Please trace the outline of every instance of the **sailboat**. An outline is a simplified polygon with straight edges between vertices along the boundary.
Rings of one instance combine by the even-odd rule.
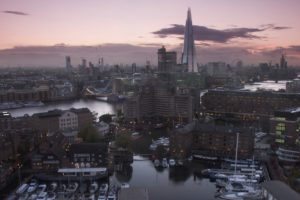
[[[237,170],[237,158],[238,154],[239,138],[239,133],[237,133],[236,140],[235,164],[234,169],[234,175],[232,175],[232,178],[228,179],[227,178],[227,182],[223,182],[224,189],[218,194],[218,197],[222,199],[234,200],[238,200],[246,198],[253,198],[258,199],[260,198],[262,193],[260,189],[257,188],[254,184],[252,180],[253,178],[253,170],[252,173],[252,178],[250,179],[245,179],[241,180],[241,176],[236,174]],[[254,161],[254,156],[253,158],[253,163]],[[220,183],[217,184],[221,185]]]

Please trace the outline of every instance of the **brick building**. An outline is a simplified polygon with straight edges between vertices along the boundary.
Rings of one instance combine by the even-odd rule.
[[[300,161],[300,107],[297,108],[283,109],[275,112],[273,117],[270,120],[270,132],[274,138],[274,144],[277,150],[277,155],[279,160],[283,162],[295,163]]]
[[[193,136],[192,147],[194,153],[202,155],[223,158],[234,158],[236,150],[237,134],[238,132],[238,156],[240,159],[245,158],[250,158],[253,156],[254,148],[254,131],[248,128],[239,128],[227,126],[212,124],[201,123],[197,123],[193,132]]]

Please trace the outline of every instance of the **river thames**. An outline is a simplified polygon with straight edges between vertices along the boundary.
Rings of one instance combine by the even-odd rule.
[[[76,108],[88,108],[91,110],[90,111],[98,113],[98,116],[109,113],[110,114],[114,114],[116,113],[118,108],[122,106],[120,105],[116,105],[110,104],[106,102],[95,100],[82,99],[78,100],[64,102],[60,102],[50,103],[40,107],[20,108],[18,109],[8,110],[11,114],[13,117],[17,117],[22,116],[25,114],[31,115],[35,113],[46,112],[50,110],[58,109],[67,110],[65,109]]]

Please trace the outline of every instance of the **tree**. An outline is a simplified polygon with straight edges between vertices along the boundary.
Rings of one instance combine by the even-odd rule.
[[[121,109],[117,109],[117,116],[119,117],[123,117],[123,114]]]
[[[120,147],[128,149],[131,148],[131,136],[128,134],[119,134],[116,139],[116,144],[119,148]]]
[[[85,142],[91,143],[95,143],[99,142],[103,140],[103,137],[101,136],[100,135],[95,127],[91,125],[88,125],[86,126],[79,131],[78,136],[78,137],[83,138],[81,139]]]
[[[102,115],[99,117],[99,121],[102,121],[108,124],[112,122],[112,115],[110,114],[105,114],[103,115]]]

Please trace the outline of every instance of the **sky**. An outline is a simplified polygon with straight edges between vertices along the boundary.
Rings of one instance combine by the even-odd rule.
[[[280,54],[285,53],[291,65],[300,65],[300,23],[299,0],[108,0],[0,0],[0,25],[1,29],[0,46],[0,66],[47,65],[64,65],[64,56],[71,55],[73,65],[79,64],[80,59],[84,57],[93,62],[97,62],[98,57],[103,57],[107,64],[130,64],[134,62],[144,65],[148,59],[154,66],[157,61],[157,49],[163,45],[169,50],[176,50],[179,56],[182,48],[184,28],[188,8],[191,7],[197,55],[197,62],[204,64],[211,61],[224,61],[233,65],[238,59],[247,64],[257,64],[261,62],[279,62]]]

